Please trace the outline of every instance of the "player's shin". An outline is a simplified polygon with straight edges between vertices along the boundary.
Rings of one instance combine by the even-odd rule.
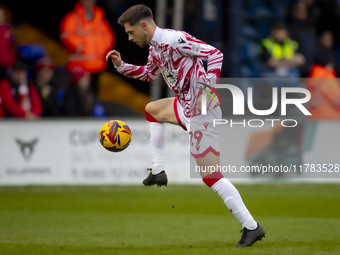
[[[150,142],[152,158],[152,174],[157,174],[164,170],[165,170],[165,125],[166,124],[157,122],[157,120],[151,115],[147,112],[145,112],[145,116],[147,121],[149,125],[150,135]]]
[[[231,212],[242,225],[242,226],[248,228],[246,229],[252,230],[257,228],[257,222],[253,218],[244,204],[240,195],[238,191],[235,187],[230,181],[223,177],[223,175],[219,172],[215,172],[208,175],[203,178],[203,182],[208,186],[212,188],[223,200],[225,204]]]

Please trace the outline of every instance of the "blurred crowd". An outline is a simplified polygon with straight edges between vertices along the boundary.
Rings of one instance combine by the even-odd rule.
[[[253,27],[249,26],[247,28],[253,28],[256,33],[258,39],[252,40],[248,40],[245,45],[250,46],[254,46],[256,54],[250,61],[254,71],[248,71],[243,76],[266,78],[306,78],[306,80],[298,82],[291,82],[289,86],[302,86],[307,88],[311,93],[311,99],[308,104],[308,109],[312,114],[311,119],[340,119],[340,84],[337,78],[340,74],[339,60],[340,58],[340,31],[338,28],[340,25],[340,5],[339,1],[329,0],[306,0],[284,1],[280,0],[274,1],[260,1],[254,0],[248,2],[250,7],[256,10],[253,15]],[[259,88],[257,92],[260,95],[262,92]]]
[[[340,74],[340,71],[334,43],[334,38],[340,38],[340,31],[334,28],[335,22],[340,26],[339,6],[331,4],[329,0],[322,1],[318,4],[313,0],[302,0],[293,2],[288,6],[286,16],[281,19],[276,20],[272,23],[269,36],[261,40],[260,47],[260,57],[265,67],[260,74],[263,77],[309,77],[312,73],[314,65],[322,66],[335,72],[336,76]],[[326,23],[325,19],[331,21]],[[329,15],[332,10],[333,15]],[[340,42],[338,41],[338,48]]]
[[[98,101],[98,92],[99,76],[106,68],[105,53],[115,46],[115,33],[105,16],[104,10],[98,7],[96,0],[78,0],[73,9],[60,20],[59,27],[60,41],[68,53],[68,61],[65,68],[70,81],[61,85],[56,74],[57,70],[51,58],[46,54],[32,63],[19,53],[10,24],[6,23],[5,12],[0,7],[0,117],[37,118],[42,117],[91,116],[100,117],[105,115],[105,110]],[[240,34],[240,77],[285,78],[335,78],[340,76],[339,59],[340,55],[340,3],[336,0],[243,0],[242,18],[245,15]],[[226,7],[225,2],[208,0],[187,0],[185,4],[184,30],[214,45],[226,39],[222,32],[218,37],[206,33],[214,31],[208,25],[223,30],[226,17],[215,18],[222,6]],[[332,85],[325,83],[305,83],[312,93],[312,110],[322,102],[332,107],[335,118],[340,118],[340,83],[332,81]],[[131,0],[105,1],[107,9],[115,11],[118,16],[131,5]],[[203,9],[203,18],[198,20],[196,10],[200,5]],[[208,24],[202,31],[202,20]],[[221,50],[227,44],[222,42]],[[206,37],[210,37],[211,43]]]
[[[99,74],[106,69],[105,53],[114,47],[115,37],[114,33],[106,19],[103,10],[96,5],[96,0],[79,0],[72,11],[66,14],[60,23],[60,39],[68,54],[68,59],[66,68],[71,80],[68,86],[62,86],[55,80],[55,67],[51,58],[45,55],[33,62],[28,61],[17,49],[11,27],[5,21],[5,12],[0,8],[0,117],[12,117],[34,119],[41,117],[70,116],[78,117],[95,116],[101,117],[104,109],[97,103],[98,85]]]

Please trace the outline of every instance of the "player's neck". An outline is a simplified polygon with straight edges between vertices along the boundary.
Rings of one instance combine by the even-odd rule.
[[[155,23],[152,24],[148,27],[149,31],[149,36],[150,34],[149,43],[148,41],[149,45],[151,41],[154,36],[155,32],[157,27]]]

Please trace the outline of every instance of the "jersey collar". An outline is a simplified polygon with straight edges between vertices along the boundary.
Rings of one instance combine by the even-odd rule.
[[[157,27],[156,28],[156,29],[152,39],[150,43],[151,46],[155,46],[160,42],[162,38],[163,30],[161,28]]]

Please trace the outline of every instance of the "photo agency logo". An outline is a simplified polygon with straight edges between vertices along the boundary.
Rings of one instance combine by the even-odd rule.
[[[252,87],[247,87],[247,95],[245,96],[242,90],[238,86],[230,84],[216,84],[214,89],[213,87],[207,85],[203,85],[207,88],[200,88],[206,96],[202,96],[201,105],[201,115],[207,115],[207,97],[210,96],[217,105],[216,96],[222,106],[220,95],[217,92],[216,89],[221,89],[231,94],[232,98],[232,115],[236,117],[245,117],[245,105],[247,106],[250,113],[255,116],[259,116],[258,118],[240,119],[241,118],[233,119],[214,119],[213,126],[222,125],[228,125],[231,127],[261,127],[268,123],[273,127],[279,124],[285,127],[296,127],[298,124],[298,120],[293,118],[287,118],[287,106],[292,106],[299,110],[304,116],[310,116],[312,115],[308,110],[305,105],[311,98],[311,94],[309,90],[299,87],[271,87],[272,92],[271,105],[269,109],[257,109],[254,105],[254,91]],[[269,116],[279,109],[280,111],[280,118],[270,118]]]

